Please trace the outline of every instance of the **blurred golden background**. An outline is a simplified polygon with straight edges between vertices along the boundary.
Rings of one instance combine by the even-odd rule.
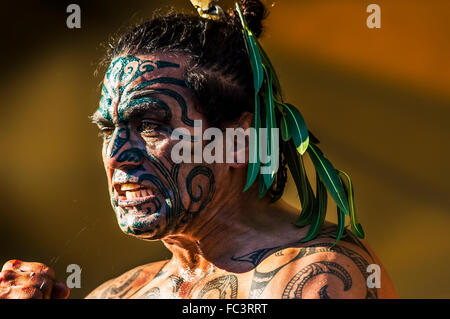
[[[325,154],[336,166],[349,172],[355,184],[356,205],[369,242],[388,269],[401,298],[450,298],[450,176],[448,166],[450,159],[448,122],[450,118],[450,1],[378,0],[279,0],[271,10],[262,42],[280,76],[287,100],[300,108],[311,130],[319,137]],[[0,91],[2,103],[0,121],[1,178],[0,207],[0,263],[13,258],[47,263],[55,268],[58,278],[65,281],[67,265],[74,263],[82,267],[82,289],[72,289],[71,298],[81,298],[101,283],[138,265],[171,256],[162,244],[139,241],[121,233],[110,205],[100,153],[101,142],[95,127],[89,123],[88,116],[96,109],[99,98],[98,86],[103,76],[93,76],[97,60],[104,54],[100,44],[119,29],[132,23],[150,18],[155,8],[173,6],[178,10],[194,12],[188,0],[154,1],[77,1],[81,8],[81,29],[67,29],[66,24],[68,1],[33,1],[1,5],[2,37]],[[366,6],[375,2],[381,6],[381,29],[368,29]],[[285,198],[298,205],[291,184]],[[230,7],[233,1],[220,1],[224,8]],[[335,216],[331,207],[328,216]]]

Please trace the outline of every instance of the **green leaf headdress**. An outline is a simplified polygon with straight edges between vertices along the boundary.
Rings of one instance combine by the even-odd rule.
[[[253,76],[255,108],[253,122],[254,134],[250,134],[249,162],[246,182],[244,191],[248,190],[258,178],[258,189],[260,198],[265,196],[268,190],[276,184],[278,163],[280,159],[287,164],[296,185],[302,209],[296,225],[300,227],[310,225],[307,235],[301,240],[305,242],[314,239],[317,235],[325,220],[328,193],[337,205],[338,226],[335,244],[343,237],[345,226],[345,217],[349,216],[351,230],[360,238],[364,238],[364,232],[356,217],[354,202],[353,186],[349,175],[341,170],[337,170],[325,156],[317,145],[319,141],[307,128],[304,118],[296,107],[283,101],[279,80],[273,67],[267,55],[249,28],[238,3],[234,3],[241,22],[244,41],[250,60]],[[303,160],[307,153],[315,168],[316,178],[316,189],[315,194],[308,178]],[[261,128],[266,129],[267,134],[266,149],[262,151],[268,161],[263,163],[259,157],[260,149]],[[281,139],[276,133],[281,130]],[[203,2],[198,0],[190,0],[194,2]],[[211,1],[205,0],[208,4],[211,5]],[[195,7],[199,9],[199,4]]]
[[[311,225],[307,234],[301,241],[305,242],[314,239],[317,235],[325,219],[328,193],[337,205],[338,223],[338,228],[336,236],[336,243],[343,236],[345,225],[345,216],[349,215],[351,230],[360,238],[364,238],[364,232],[357,220],[354,206],[353,187],[350,177],[345,172],[335,169],[317,145],[319,141],[308,131],[305,121],[300,112],[292,105],[282,101],[280,84],[275,71],[269,59],[256,38],[248,27],[238,3],[235,3],[242,26],[243,35],[252,68],[255,93],[255,109],[253,125],[256,131],[250,144],[250,152],[251,156],[249,161],[247,179],[244,191],[250,188],[259,175],[259,197],[264,196],[266,191],[273,185],[275,171],[260,173],[261,164],[258,157],[259,128],[264,125],[268,132],[267,143],[267,154],[270,158],[275,137],[272,132],[273,128],[278,128],[281,132],[280,150],[282,158],[286,161],[297,188],[302,208],[301,214],[296,222],[297,226],[301,227]],[[316,170],[316,190],[315,195],[308,179],[303,161],[304,154],[307,152]],[[280,155],[275,154],[271,160]]]

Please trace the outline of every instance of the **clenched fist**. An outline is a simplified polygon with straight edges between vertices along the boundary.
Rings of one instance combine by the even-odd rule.
[[[44,264],[35,262],[24,262],[17,260],[11,260],[5,263],[0,274],[0,299],[64,299],[69,297],[69,289],[64,283],[56,281],[54,271]]]

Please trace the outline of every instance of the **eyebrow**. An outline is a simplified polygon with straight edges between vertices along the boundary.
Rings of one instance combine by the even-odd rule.
[[[145,90],[147,91],[140,92],[131,97],[129,104],[123,111],[119,110],[121,120],[126,121],[144,114],[150,112],[154,114],[161,115],[164,119],[164,121],[170,121],[172,116],[171,110],[167,104],[161,99],[157,98],[154,90]]]
[[[89,117],[92,123],[102,127],[111,127],[115,125],[110,121],[106,119],[102,116],[100,112],[96,112],[91,116]]]

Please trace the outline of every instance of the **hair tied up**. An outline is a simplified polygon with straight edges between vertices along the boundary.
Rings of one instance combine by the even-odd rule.
[[[259,38],[263,31],[263,21],[267,16],[267,11],[265,5],[259,0],[241,0],[238,1],[243,14],[247,22],[248,27],[251,30],[255,37]],[[231,9],[228,13],[232,24],[240,29],[241,25],[238,13],[235,9]]]

